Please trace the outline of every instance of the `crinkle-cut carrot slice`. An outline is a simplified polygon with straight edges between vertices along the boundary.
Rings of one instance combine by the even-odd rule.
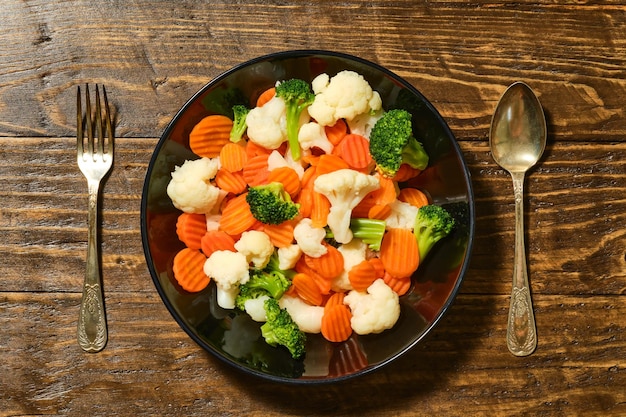
[[[401,164],[400,167],[393,177],[392,179],[397,182],[404,182],[409,180],[419,175],[422,171],[418,169],[414,168],[407,164]]]
[[[342,305],[344,304],[344,300],[346,293],[344,292],[333,292],[326,300],[326,301],[324,305],[325,308],[329,308],[335,305]]]
[[[250,211],[250,207],[246,200],[247,193],[244,193],[230,200],[223,208],[220,220],[220,229],[233,236],[240,234],[252,227],[257,222]]]
[[[397,184],[391,179],[376,173],[376,177],[379,179],[380,187],[376,190],[372,191],[368,196],[374,198],[376,204],[390,204],[394,202],[397,198],[398,192]]]
[[[179,239],[182,242],[189,248],[194,249],[201,249],[200,240],[207,230],[206,217],[204,214],[188,213],[183,213],[177,218],[176,228],[176,232]]]
[[[277,182],[282,183],[285,191],[290,195],[292,199],[298,194],[301,188],[301,184],[300,179],[298,175],[294,169],[290,167],[279,167],[270,171],[268,177],[268,183]]]
[[[377,279],[376,275],[376,271],[373,265],[369,261],[365,260],[352,267],[348,272],[348,276],[350,283],[354,290],[362,292],[365,292],[370,285]]]
[[[272,99],[275,95],[275,87],[271,87],[261,93],[257,99],[256,105],[257,107],[261,107]]]
[[[373,219],[383,220],[387,218],[391,214],[392,210],[390,204],[375,204],[369,209],[367,217]]]
[[[314,185],[314,181],[317,176],[316,173],[316,166],[312,165],[305,169],[303,175],[301,179],[301,187],[302,189],[307,188],[313,189]]]
[[[376,204],[375,199],[370,195],[373,193],[369,193],[366,197],[362,199],[352,211],[351,216],[353,218],[368,218],[370,209]]]
[[[294,237],[294,221],[286,221],[282,223],[277,225],[269,224],[263,224],[263,231],[269,236],[270,240],[274,246],[278,248],[282,248],[287,247],[293,243]]]
[[[243,171],[231,172],[223,168],[220,168],[217,173],[215,178],[215,182],[218,187],[223,190],[230,193],[236,194],[240,194],[247,189],[247,184],[244,178]]]
[[[308,304],[318,306],[322,304],[323,298],[319,287],[313,278],[309,275],[305,273],[297,273],[292,279],[292,284],[295,288],[298,296]]]
[[[224,231],[222,230],[210,230],[212,231],[207,231],[201,240],[201,249],[205,256],[209,257],[213,252],[221,250],[228,250],[234,252],[236,251],[235,246],[235,239]]]
[[[429,204],[429,200],[426,194],[420,190],[413,188],[405,188],[400,190],[398,197],[399,200],[407,203],[418,208],[422,207]]]
[[[369,141],[363,136],[355,134],[347,134],[337,147],[339,156],[352,168],[358,170],[366,168],[372,163],[372,158],[369,149]]]
[[[316,171],[316,175],[321,175],[336,171],[342,169],[349,168],[349,165],[340,157],[336,155],[330,154],[325,154],[320,156],[318,162]]]
[[[310,216],[312,226],[318,228],[324,228],[327,224],[327,219],[330,212],[330,208],[331,206],[329,200],[322,194],[312,190],[312,204]]]
[[[211,279],[204,273],[203,267],[207,257],[197,249],[184,248],[175,255],[173,262],[173,269],[174,277],[180,286],[185,290],[189,292],[198,292],[206,288]]]
[[[248,158],[245,147],[238,143],[234,143],[230,142],[223,146],[221,150],[219,155],[221,167],[231,172],[241,171],[246,164]]]
[[[248,158],[249,159],[250,159],[256,156],[263,155],[267,155],[272,154],[273,150],[263,147],[254,142],[249,140],[246,144],[246,154]]]
[[[303,256],[308,266],[314,270],[320,275],[328,280],[332,280],[341,274],[344,269],[344,261],[343,254],[336,248],[328,244],[324,243],[327,249],[326,253],[316,258],[306,255]]]
[[[410,288],[412,283],[410,276],[406,277],[392,277],[389,273],[385,273],[383,277],[384,282],[395,292],[400,296],[406,294]]]
[[[255,156],[249,159],[246,165],[243,169],[243,175],[246,182],[251,187],[269,183],[268,182],[269,171],[268,168],[268,154],[263,154]]]
[[[374,268],[376,272],[376,276],[377,278],[381,278],[384,276],[385,272],[384,266],[382,262],[379,258],[373,257],[375,258],[370,258],[368,261]]]
[[[318,164],[320,155],[316,155],[312,153],[310,154],[302,155],[301,160],[304,164],[312,166],[316,166]]]
[[[294,270],[299,273],[303,273],[308,275],[312,277],[317,284],[320,289],[320,292],[324,295],[330,294],[331,288],[332,280],[327,279],[319,274],[318,272],[308,266],[304,254],[296,263]]]
[[[309,188],[303,188],[298,195],[294,201],[300,205],[299,212],[302,217],[310,218],[312,210],[313,204],[313,195],[314,191]]]
[[[348,307],[344,305],[335,305],[329,308],[325,308],[321,323],[321,335],[327,340],[331,342],[342,342],[348,339],[352,333],[351,321],[352,315]]]
[[[202,157],[214,158],[219,156],[221,150],[226,144],[230,143],[230,134],[233,124],[231,119],[222,115],[211,115],[205,117],[196,124],[189,135],[189,145],[192,152]]]
[[[417,241],[412,231],[408,229],[390,228],[383,237],[380,250],[380,258],[384,266],[387,273],[394,277],[404,277],[412,275],[419,265],[419,257]]]
[[[344,119],[340,119],[332,126],[325,126],[324,129],[328,140],[336,147],[348,133],[348,128],[347,124]]]

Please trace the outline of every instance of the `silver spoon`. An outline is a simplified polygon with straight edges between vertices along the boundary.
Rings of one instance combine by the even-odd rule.
[[[490,137],[490,145],[493,159],[512,176],[515,200],[515,249],[512,290],[507,330],[507,345],[510,352],[517,356],[528,356],[536,349],[537,342],[536,328],[528,280],[524,239],[524,228],[523,189],[525,173],[539,160],[545,148],[547,131],[545,117],[540,102],[528,85],[517,81],[507,89],[500,99],[491,122]]]

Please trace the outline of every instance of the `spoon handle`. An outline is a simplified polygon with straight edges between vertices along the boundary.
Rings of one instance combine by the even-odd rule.
[[[536,328],[528,280],[524,238],[524,219],[523,196],[524,172],[512,172],[513,184],[515,199],[515,247],[512,289],[507,330],[507,345],[510,352],[516,356],[528,356],[535,350],[537,343]]]

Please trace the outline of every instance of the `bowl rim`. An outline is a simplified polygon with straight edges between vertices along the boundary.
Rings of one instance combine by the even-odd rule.
[[[401,76],[377,63],[351,54],[321,49],[296,49],[269,53],[242,62],[219,74],[209,81],[187,100],[171,119],[161,135],[150,158],[143,186],[140,210],[140,226],[143,250],[150,276],[160,297],[170,314],[185,333],[197,344],[222,362],[247,375],[254,375],[262,379],[280,383],[299,385],[319,385],[340,382],[368,374],[381,369],[409,352],[427,336],[447,312],[455,300],[469,267],[473,249],[475,230],[475,200],[470,172],[461,149],[452,131],[437,109],[432,104],[420,91]],[[420,335],[394,354],[379,362],[352,373],[335,377],[315,378],[291,378],[265,373],[243,365],[229,358],[209,344],[192,331],[179,315],[160,283],[150,248],[147,230],[148,192],[151,175],[155,165],[155,161],[178,120],[201,95],[225,78],[242,69],[260,62],[287,59],[303,58],[312,56],[334,57],[356,62],[369,67],[384,74],[399,83],[413,94],[420,97],[423,103],[437,119],[450,139],[455,155],[459,158],[466,186],[469,224],[466,250],[464,258],[458,273],[458,277],[445,302],[438,313]]]

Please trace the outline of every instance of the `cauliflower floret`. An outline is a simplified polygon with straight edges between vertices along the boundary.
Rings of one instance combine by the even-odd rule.
[[[333,233],[335,240],[339,243],[347,243],[351,241],[353,237],[350,227],[350,218],[353,208],[358,205],[367,194],[379,188],[380,184],[378,177],[369,175],[350,169],[342,169],[325,174],[323,174],[316,178],[314,184],[314,190],[326,196],[329,201],[331,206],[327,221],[329,227]]]
[[[249,265],[247,259],[242,253],[225,250],[214,252],[205,262],[203,269],[206,275],[210,277],[216,283],[217,291],[217,301],[219,306],[226,309],[233,309],[235,306],[235,299],[239,292],[239,284],[245,284],[249,279]]]
[[[329,154],[333,151],[334,146],[328,139],[325,132],[324,127],[317,123],[313,122],[309,122],[301,126],[298,135],[298,140],[302,149],[305,150],[309,150],[312,148],[320,148],[324,153]]]
[[[369,139],[370,133],[373,127],[376,123],[382,116],[385,112],[381,109],[373,113],[365,113],[357,116],[353,119],[347,121],[350,133],[360,135]]]
[[[286,247],[277,248],[277,252],[279,264],[278,268],[282,270],[286,270],[293,269],[303,253],[299,245],[293,244]]]
[[[302,251],[302,252],[311,257],[317,258],[327,253],[327,248],[322,243],[326,235],[326,232],[324,228],[313,227],[312,222],[310,218],[304,218],[294,227],[294,238]]]
[[[284,295],[279,301],[280,307],[286,309],[300,330],[306,333],[320,333],[322,317],[324,313],[324,307],[318,306],[313,306],[308,304],[298,297]]]
[[[400,315],[400,307],[398,295],[381,279],[378,279],[367,288],[367,293],[359,292],[354,290],[349,292],[344,299],[344,303],[350,307],[352,314],[351,325],[355,333],[362,335],[374,333],[380,333],[385,330],[392,328],[397,321]]]
[[[175,207],[184,212],[204,214],[210,213],[220,200],[220,189],[210,182],[215,176],[219,168],[219,163],[218,159],[205,158],[197,159],[198,160],[186,160],[181,167],[176,166],[174,171],[171,174],[171,179],[167,187],[167,193]]]
[[[353,289],[348,277],[350,269],[365,260],[366,260],[367,248],[369,246],[359,239],[354,239],[350,242],[339,246],[338,251],[342,254],[344,263],[344,270],[339,276],[334,279],[331,285],[333,290],[339,292]]]
[[[246,313],[255,321],[260,322],[264,322],[267,320],[266,313],[264,306],[264,301],[270,298],[268,295],[261,295],[260,297],[254,298],[249,299],[244,302],[244,308]]]
[[[312,81],[312,89],[316,95],[313,103],[308,109],[310,116],[323,126],[332,126],[340,119],[353,120],[357,115],[378,111],[382,106],[382,101],[378,92],[374,91],[362,75],[355,72],[346,70],[340,72],[331,78],[326,74],[321,74]]]
[[[391,209],[391,213],[385,220],[387,229],[392,228],[413,229],[416,216],[417,216],[418,208],[408,203],[397,200],[390,204]]]
[[[287,140],[286,121],[286,106],[283,99],[275,96],[263,106],[252,108],[246,117],[247,131],[248,138],[256,144],[268,149],[277,149],[283,142]]]
[[[250,231],[243,232],[239,240],[234,245],[235,249],[240,253],[244,255],[248,263],[252,263],[257,268],[262,269],[267,265],[274,250],[274,247],[268,235],[261,231],[250,230]]]
[[[304,168],[301,162],[293,160],[291,153],[287,150],[284,157],[279,151],[274,150],[270,154],[268,158],[268,171],[271,171],[277,168],[284,167],[288,167],[294,169],[301,180],[304,174]]]

